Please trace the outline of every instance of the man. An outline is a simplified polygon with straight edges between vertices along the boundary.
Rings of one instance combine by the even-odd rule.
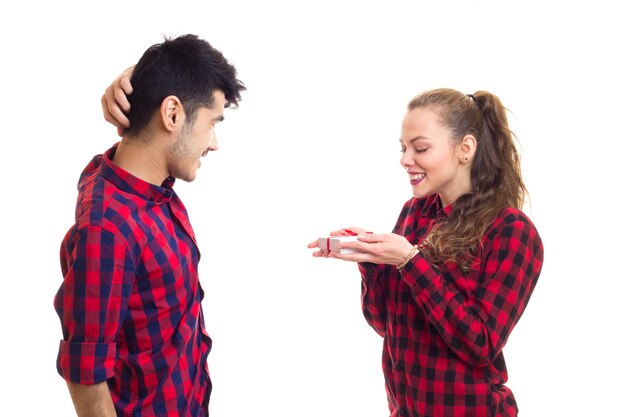
[[[149,47],[132,71],[129,117],[130,127],[124,130],[120,143],[92,160],[80,177],[75,223],[66,234],[61,247],[61,263],[64,280],[53,302],[63,329],[57,363],[58,372],[66,380],[78,417],[97,416],[207,416],[211,385],[206,362],[212,343],[205,330],[201,302],[204,296],[198,278],[197,268],[200,255],[185,207],[172,188],[175,178],[193,182],[200,164],[200,158],[219,147],[213,127],[222,120],[225,107],[236,106],[245,87],[236,77],[236,70],[210,44],[194,35],[186,35]]]

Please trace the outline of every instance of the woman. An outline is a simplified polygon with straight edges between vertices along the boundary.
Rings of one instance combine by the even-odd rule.
[[[371,234],[355,227],[334,231],[331,235],[358,234],[358,241],[342,243],[337,247],[357,250],[352,253],[317,251],[313,255],[358,262],[362,278],[362,307],[367,322],[384,338],[383,367],[391,416],[517,416],[517,406],[513,394],[505,385],[507,374],[502,349],[525,308],[539,276],[543,259],[542,242],[533,224],[521,210],[526,192],[521,176],[519,157],[507,121],[505,109],[495,95],[483,90],[468,96],[452,89],[437,89],[417,95],[410,103],[402,124],[401,165],[406,169],[414,196],[404,206],[391,234]],[[308,245],[317,248],[317,241]]]

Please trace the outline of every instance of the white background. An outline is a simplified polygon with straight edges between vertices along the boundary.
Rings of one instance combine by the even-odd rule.
[[[0,154],[2,234],[0,312],[3,359],[0,383],[0,416],[71,416],[74,412],[65,384],[56,372],[55,363],[61,329],[51,301],[61,281],[58,254],[61,239],[72,222],[78,174],[93,155],[105,150],[117,139],[115,129],[102,120],[99,97],[111,80],[164,35],[195,33],[212,43],[235,65],[248,88],[237,111],[229,111],[218,132],[221,150],[208,156],[194,184],[177,183],[176,188],[187,207],[202,249],[201,280],[206,292],[204,308],[214,347],[209,359],[214,385],[211,407],[212,416],[386,416],[387,408],[380,362],[381,340],[367,325],[359,308],[360,280],[354,264],[312,258],[305,244],[332,230],[353,225],[389,232],[411,190],[399,163],[398,136],[406,104],[416,94],[429,88],[450,87],[469,93],[482,89],[496,93],[511,111],[511,126],[520,139],[525,180],[533,200],[527,211],[542,235],[546,249],[544,268],[531,302],[505,349],[512,387],[523,416],[624,416],[624,279],[623,162],[626,157],[624,125],[626,95],[623,16],[610,1],[561,2],[451,1],[226,1],[110,2],[30,1],[7,3],[0,16],[2,150]]]

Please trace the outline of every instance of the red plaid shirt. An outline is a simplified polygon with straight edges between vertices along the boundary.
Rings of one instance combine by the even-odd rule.
[[[543,246],[535,227],[521,211],[510,208],[502,211],[483,238],[470,271],[464,275],[453,263],[438,268],[432,265],[419,253],[400,272],[392,265],[359,264],[362,277],[362,305],[366,321],[384,338],[383,367],[391,416],[450,417],[517,416],[517,407],[513,394],[504,384],[507,380],[507,372],[502,350],[514,326],[522,315],[537,281],[543,261]],[[405,204],[393,232],[402,235],[414,244],[421,243],[437,220],[447,217],[452,207],[442,208],[437,194],[426,198],[410,200]]]
[[[192,417],[206,416],[211,387],[206,361],[212,343],[205,331],[201,304],[203,293],[198,278],[197,267],[200,256],[185,207],[172,189],[174,178],[169,178],[159,187],[140,180],[111,163],[116,147],[112,147],[104,156],[97,155],[81,174],[76,211],[76,221],[64,238],[61,249],[61,265],[64,279],[53,302],[64,330],[57,361],[58,372],[65,380],[88,385],[107,381],[118,416],[147,417],[151,416]]]

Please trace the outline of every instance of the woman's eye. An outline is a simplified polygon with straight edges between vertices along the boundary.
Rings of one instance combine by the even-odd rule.
[[[413,148],[413,151],[416,153],[422,153],[427,151],[429,149],[427,148]],[[401,147],[400,152],[402,153],[406,153],[407,149],[406,147]]]

